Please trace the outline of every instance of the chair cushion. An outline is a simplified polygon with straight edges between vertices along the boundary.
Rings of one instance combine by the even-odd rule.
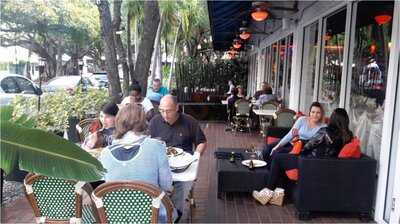
[[[293,146],[291,152],[290,150],[290,154],[292,154],[299,155],[303,147],[303,142],[300,140],[296,140],[298,141],[293,142]]]
[[[280,138],[272,137],[268,136],[265,138],[266,144],[272,144],[272,143],[280,141]]]
[[[297,181],[298,179],[298,169],[292,169],[285,171],[286,174],[289,179],[293,181]]]
[[[353,138],[351,141],[342,148],[338,156],[338,158],[359,158],[361,157],[360,140],[357,138]]]

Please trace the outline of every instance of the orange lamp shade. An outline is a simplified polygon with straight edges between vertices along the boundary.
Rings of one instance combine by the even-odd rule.
[[[243,31],[239,36],[241,39],[246,40],[250,38],[251,34],[245,31]]]
[[[378,25],[382,25],[388,23],[392,18],[392,16],[385,14],[381,14],[383,15],[378,15],[374,17],[374,18]]]
[[[251,13],[251,17],[256,21],[263,21],[268,17],[269,13],[265,11],[260,8],[256,8],[255,11],[254,11]]]
[[[239,49],[241,46],[241,44],[239,43],[234,43],[233,46],[234,48]]]
[[[377,48],[376,45],[377,44],[371,44],[370,49],[370,53],[372,54],[376,53]]]

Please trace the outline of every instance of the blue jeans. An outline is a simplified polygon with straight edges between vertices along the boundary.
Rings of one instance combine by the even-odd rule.
[[[184,210],[185,202],[188,197],[188,196],[193,185],[193,181],[189,181],[185,182],[173,182],[174,190],[173,195],[172,193],[171,199],[174,204],[175,208],[181,212],[185,211]]]

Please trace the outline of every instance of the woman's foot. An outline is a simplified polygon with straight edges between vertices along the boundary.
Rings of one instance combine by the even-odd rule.
[[[274,205],[281,206],[283,205],[284,195],[284,189],[280,188],[276,188],[273,192],[273,194],[270,200],[269,199],[269,203]]]
[[[269,188],[265,188],[260,191],[253,191],[252,196],[259,202],[264,205],[266,205],[270,200],[273,196],[274,192],[268,189]]]

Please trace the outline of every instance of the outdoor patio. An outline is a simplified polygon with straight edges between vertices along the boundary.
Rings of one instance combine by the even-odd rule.
[[[226,147],[245,148],[253,144],[260,149],[263,143],[260,135],[256,133],[237,133],[225,132],[226,124],[218,123],[204,123],[202,127],[208,139],[208,147],[206,153],[202,157],[198,179],[195,186],[194,196],[196,201],[196,207],[193,212],[193,217],[192,222],[197,223],[204,223],[208,222],[217,223],[289,223],[300,222],[297,218],[295,208],[293,204],[286,204],[282,207],[274,206],[270,205],[264,206],[258,203],[247,193],[234,193],[224,194],[221,199],[217,199],[217,189],[216,162],[214,156],[214,151],[220,147]],[[25,197],[21,197],[1,208],[1,221],[3,223],[30,223],[34,222],[34,217],[33,212]],[[357,214],[352,214],[338,213],[340,214],[315,213],[309,222],[316,223],[347,223],[360,222]],[[189,221],[187,216],[180,221],[185,223]],[[88,202],[87,197],[85,202]],[[186,213],[188,215],[188,208]]]

